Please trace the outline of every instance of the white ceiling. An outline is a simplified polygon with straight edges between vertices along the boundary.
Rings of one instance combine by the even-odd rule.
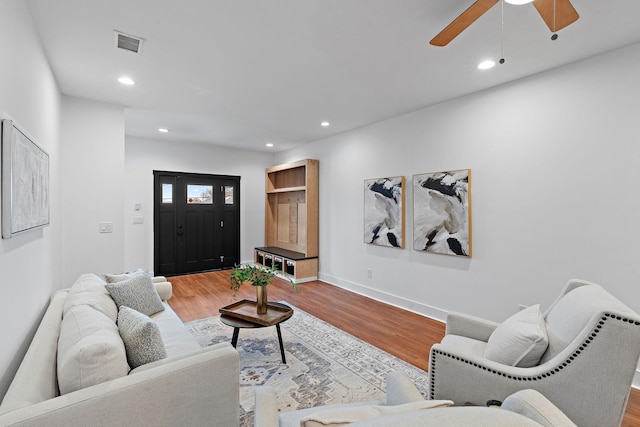
[[[49,0],[26,0],[63,94],[125,105],[127,135],[180,142],[199,142],[263,151],[268,141],[276,145],[271,150],[283,150],[533,74],[640,41],[640,0],[571,0],[581,19],[559,32],[556,42],[532,4],[520,6],[504,5],[504,64],[485,72],[475,68],[482,59],[500,57],[500,2],[446,47],[433,47],[427,42],[470,5],[474,0]],[[146,39],[142,56],[115,49],[113,29]],[[131,76],[138,84],[127,88],[115,80],[121,75]],[[158,134],[159,126],[171,129],[170,134]],[[332,123],[327,129],[319,125],[324,119]]]

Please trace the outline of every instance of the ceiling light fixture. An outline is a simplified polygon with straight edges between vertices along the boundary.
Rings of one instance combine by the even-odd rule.
[[[118,80],[121,84],[126,85],[134,85],[136,82],[132,79],[130,77],[122,76],[123,77],[119,77]]]
[[[166,128],[158,128],[158,132],[162,133],[166,133],[170,132],[170,130]]]
[[[323,121],[322,123],[321,121],[321,126],[326,127],[330,126],[330,123],[327,121]]]
[[[272,147],[275,145],[272,143],[266,143],[266,145],[265,143],[266,147]]]
[[[477,68],[481,70],[486,70],[492,68],[496,65],[495,61],[491,60],[486,60],[478,64]]]
[[[534,0],[504,0],[508,3],[514,5],[522,5],[527,4],[532,2]]]

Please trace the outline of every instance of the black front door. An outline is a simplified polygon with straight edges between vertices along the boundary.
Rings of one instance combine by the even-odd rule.
[[[162,275],[184,274],[232,267],[239,262],[240,239],[239,220],[239,189],[240,177],[159,171],[154,171],[154,266],[155,274]]]

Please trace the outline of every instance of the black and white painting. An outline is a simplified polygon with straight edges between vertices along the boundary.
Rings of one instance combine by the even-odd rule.
[[[404,176],[383,178],[365,180],[364,195],[364,242],[376,245],[404,248]]]
[[[470,187],[471,169],[466,169],[450,171],[420,174],[413,177],[414,191],[414,249],[421,251],[471,257],[471,224]]]

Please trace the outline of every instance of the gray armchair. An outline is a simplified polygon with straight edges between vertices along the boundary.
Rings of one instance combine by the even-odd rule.
[[[544,314],[549,344],[539,363],[532,367],[509,366],[487,359],[484,352],[491,335],[498,323],[460,314],[450,314],[447,319],[447,332],[442,342],[433,346],[430,352],[430,399],[451,399],[457,404],[483,404],[491,399],[502,400],[518,390],[535,389],[545,396],[580,427],[616,427],[621,424],[640,353],[640,317],[597,284],[575,279],[569,282],[559,297]]]

